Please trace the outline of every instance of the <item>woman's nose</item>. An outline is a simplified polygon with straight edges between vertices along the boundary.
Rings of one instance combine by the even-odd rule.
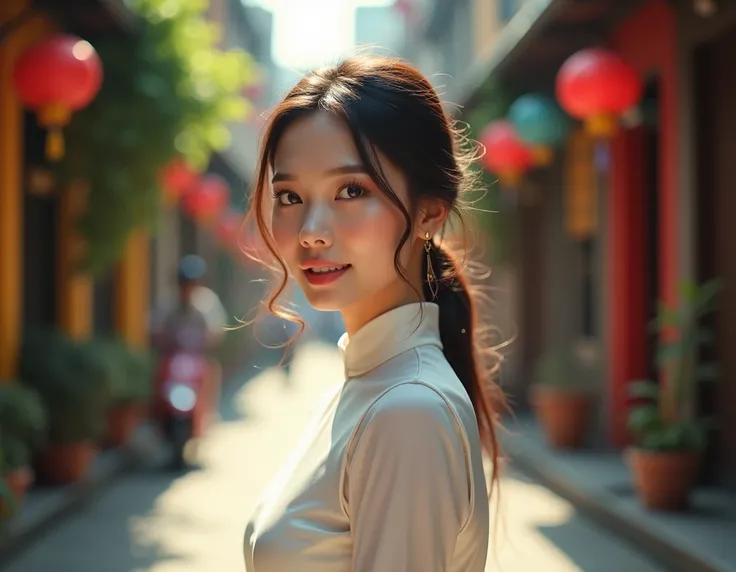
[[[308,211],[299,236],[300,243],[304,248],[325,247],[331,246],[333,242],[332,223],[331,225],[332,214],[328,206],[316,205]]]

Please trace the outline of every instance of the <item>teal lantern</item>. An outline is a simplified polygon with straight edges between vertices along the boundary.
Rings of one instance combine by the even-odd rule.
[[[548,165],[553,159],[553,148],[564,140],[571,127],[572,120],[563,112],[554,99],[540,94],[525,94],[514,101],[509,110],[508,118],[513,125],[520,139],[531,146],[536,165]]]

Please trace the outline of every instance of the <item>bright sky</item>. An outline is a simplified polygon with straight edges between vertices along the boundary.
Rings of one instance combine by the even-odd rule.
[[[243,0],[248,4],[260,5],[274,13],[273,57],[276,64],[288,68],[307,68],[330,63],[344,55],[354,46],[354,9],[359,6],[375,6],[392,4],[394,0]]]

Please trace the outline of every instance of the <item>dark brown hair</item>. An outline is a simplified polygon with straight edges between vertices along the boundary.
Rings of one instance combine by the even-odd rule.
[[[399,275],[407,282],[406,273],[399,261],[399,253],[412,234],[412,215],[391,188],[380,166],[376,151],[380,151],[403,172],[408,182],[412,206],[424,199],[442,200],[455,215],[460,216],[461,195],[474,187],[474,178],[468,168],[474,154],[446,114],[436,92],[420,72],[399,60],[376,56],[362,56],[349,59],[336,66],[315,70],[307,74],[272,111],[265,126],[249,216],[254,219],[271,261],[266,263],[280,274],[281,280],[268,302],[268,309],[276,315],[298,321],[296,316],[279,308],[276,302],[287,286],[287,269],[277,252],[264,215],[264,198],[267,194],[268,176],[280,138],[294,120],[317,111],[327,111],[343,119],[349,127],[361,159],[373,181],[402,214],[406,222],[406,228],[395,251],[394,264]],[[446,244],[435,243],[430,250],[431,263],[438,279],[435,301],[439,306],[440,333],[445,356],[467,391],[474,407],[483,444],[493,463],[492,484],[498,485],[499,449],[496,437],[496,418],[505,401],[493,378],[501,359],[480,330],[477,294],[470,286],[466,270]],[[426,282],[423,294],[428,301],[434,298]],[[427,276],[425,259],[422,276]]]

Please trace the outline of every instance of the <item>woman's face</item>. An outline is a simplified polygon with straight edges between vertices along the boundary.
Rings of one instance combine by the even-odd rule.
[[[403,216],[371,179],[363,166],[347,125],[334,115],[320,111],[295,121],[284,132],[275,152],[272,178],[271,227],[277,250],[312,306],[320,310],[341,312],[349,332],[354,331],[376,316],[390,309],[417,299],[416,292],[398,276],[394,266],[394,254],[407,225]],[[421,292],[421,263],[422,245],[419,231],[415,231],[403,249],[400,260],[411,283]],[[390,186],[405,206],[410,209],[407,182],[402,172],[379,153],[379,161]]]

